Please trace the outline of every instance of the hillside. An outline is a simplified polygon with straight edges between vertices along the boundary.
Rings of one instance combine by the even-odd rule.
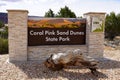
[[[1,13],[0,11],[0,21],[1,21],[5,24],[9,23],[8,22],[8,17],[7,13]]]
[[[45,27],[50,28],[79,28],[82,23],[85,23],[85,21],[82,21],[74,19],[73,21],[69,20],[70,19],[58,18],[59,19],[55,18],[51,19],[47,18],[49,19],[34,20],[28,20],[28,27],[37,28],[47,28]],[[77,21],[74,21],[75,20]]]

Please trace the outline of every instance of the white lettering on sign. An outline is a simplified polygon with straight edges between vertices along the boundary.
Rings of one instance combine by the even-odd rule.
[[[44,31],[43,30],[40,32],[34,32],[32,29],[30,32],[30,35],[44,35]]]
[[[45,37],[45,41],[48,42],[61,41],[59,42],[63,41],[62,42],[66,41],[70,41],[70,38],[68,37],[61,37],[61,36],[57,38],[55,37]]]
[[[45,30],[45,35],[55,35],[55,31],[54,30],[50,31],[46,30],[48,31]]]
[[[67,36],[72,35],[85,35],[85,33],[83,32],[75,31],[71,30],[63,31],[56,30],[58,31],[51,30],[53,31],[45,30],[44,32],[44,30],[37,32],[36,32],[32,30],[30,31],[30,35],[35,35],[33,36],[42,35],[69,35]]]
[[[53,38],[49,37],[44,38],[46,39],[46,42],[51,41],[58,41],[58,38],[52,37]]]
[[[84,32],[75,32],[71,30],[70,33],[70,35],[84,35]]]
[[[57,31],[57,35],[69,35],[69,30],[62,32],[61,33],[58,29]]]
[[[62,38],[64,37],[59,37],[59,41],[70,41],[70,38],[68,37]]]

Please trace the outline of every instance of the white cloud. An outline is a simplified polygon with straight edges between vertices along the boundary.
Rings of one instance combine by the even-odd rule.
[[[79,0],[63,0],[64,2],[62,3],[67,4],[73,4]]]
[[[4,3],[0,3],[0,6],[6,6],[6,4]]]
[[[11,2],[18,2],[23,0],[2,0],[0,1]]]

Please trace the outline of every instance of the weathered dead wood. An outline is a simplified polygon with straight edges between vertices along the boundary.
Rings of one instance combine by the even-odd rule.
[[[97,66],[99,62],[96,60],[88,56],[83,55],[80,51],[80,49],[77,49],[73,51],[68,51],[65,53],[61,53],[53,54],[44,62],[45,66],[51,70],[57,71],[55,70],[60,70],[67,66],[81,66],[82,65],[87,68],[91,70],[91,73],[95,75],[95,73],[97,70],[96,71],[97,67]]]

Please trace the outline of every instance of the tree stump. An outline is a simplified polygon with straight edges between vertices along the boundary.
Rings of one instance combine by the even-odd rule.
[[[90,69],[92,74],[95,74],[97,67],[97,66],[99,62],[93,58],[88,56],[83,55],[80,51],[80,49],[77,49],[73,51],[68,51],[65,53],[61,53],[53,54],[47,59],[46,60],[44,63],[46,67],[50,69],[50,70],[57,71],[62,69],[66,67],[67,66],[81,66],[82,65],[87,68]]]

